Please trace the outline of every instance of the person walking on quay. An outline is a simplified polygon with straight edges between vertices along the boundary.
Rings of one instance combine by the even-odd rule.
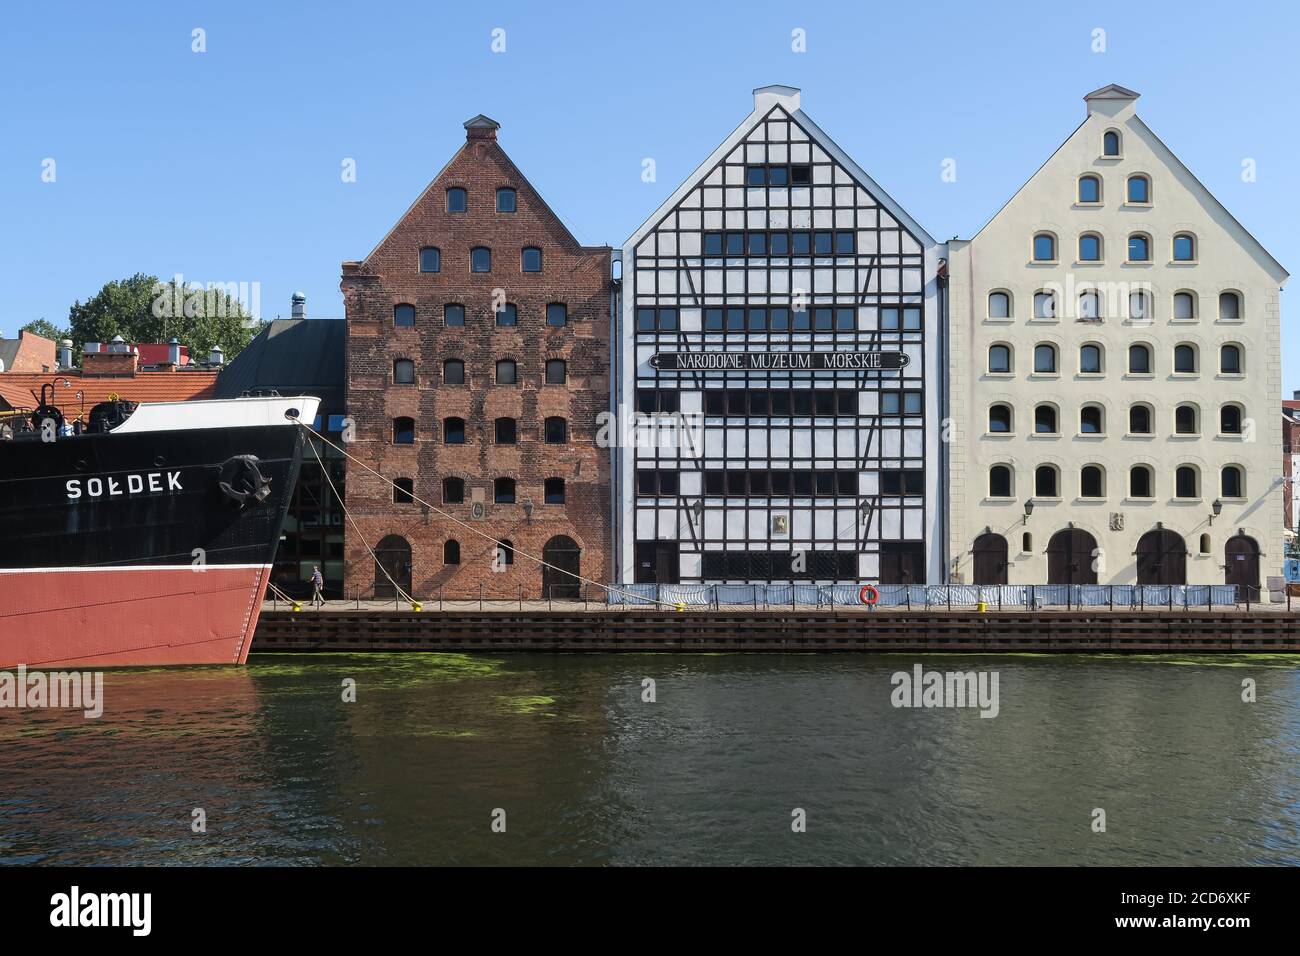
[[[323,585],[323,576],[318,566],[314,566],[311,578],[313,589],[312,603],[314,608],[322,606],[324,603],[322,591]]]

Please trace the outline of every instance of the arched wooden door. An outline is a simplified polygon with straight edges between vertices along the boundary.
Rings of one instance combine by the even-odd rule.
[[[1068,528],[1060,530],[1052,536],[1047,547],[1049,584],[1097,584],[1097,574],[1094,566],[1096,546],[1095,540],[1091,534],[1081,529]]]
[[[374,593],[375,598],[392,598],[397,596],[394,589],[394,581],[405,593],[410,594],[412,575],[412,556],[410,544],[400,535],[389,535],[382,539],[375,550],[376,559]]]
[[[542,598],[547,599],[579,599],[581,582],[577,576],[580,572],[580,548],[570,537],[560,535],[554,537],[547,541],[543,548],[542,558],[545,563],[542,569]]]
[[[1158,528],[1149,531],[1140,538],[1136,551],[1137,580],[1139,585],[1182,585],[1186,583],[1186,543],[1180,535],[1168,529]]]
[[[1007,571],[1008,567],[1008,543],[1003,535],[987,532],[978,536],[973,543],[973,583],[981,585],[1004,585],[1008,583]]]
[[[1242,534],[1238,534],[1229,539],[1225,546],[1225,583],[1237,586],[1237,601],[1258,601],[1260,597],[1260,550],[1256,539]]]

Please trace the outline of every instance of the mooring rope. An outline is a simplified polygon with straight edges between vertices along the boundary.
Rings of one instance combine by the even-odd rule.
[[[608,594],[615,594],[633,599],[637,603],[653,604],[682,611],[686,608],[683,603],[662,601],[656,598],[650,598],[590,579],[567,569],[561,568],[525,551],[507,545],[502,541],[420,498],[411,490],[401,489],[403,493],[441,517],[491,542],[499,548],[511,547],[514,554],[520,555],[537,564],[601,589]],[[393,488],[398,488],[395,482],[337,445],[305,423],[297,419],[289,419],[325,444],[338,451],[349,461],[362,468]],[[345,515],[352,523],[352,518],[341,496],[335,490],[334,495]],[[329,482],[328,472],[313,443],[313,451]],[[362,541],[373,556],[373,552],[362,536]],[[406,595],[410,604],[419,603],[412,600]],[[330,486],[333,491],[335,486],[330,480]]]
[[[371,549],[342,500],[314,443],[310,443],[313,453],[321,468],[322,473],[329,485],[334,496],[344,514],[380,570],[393,586],[396,594],[417,610],[419,602],[415,601],[393,578],[379,560],[373,549]]]

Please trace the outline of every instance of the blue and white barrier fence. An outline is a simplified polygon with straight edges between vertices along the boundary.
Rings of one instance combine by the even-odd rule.
[[[900,608],[974,607],[982,601],[993,609],[1034,609],[1052,607],[1191,608],[1232,606],[1242,603],[1268,601],[1267,593],[1240,594],[1237,585],[876,585],[878,607]],[[621,584],[609,596],[609,603],[626,605],[665,603],[694,607],[810,605],[819,606],[861,606],[860,585],[768,584],[673,585]]]

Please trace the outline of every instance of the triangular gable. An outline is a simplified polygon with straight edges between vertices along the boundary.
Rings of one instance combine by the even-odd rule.
[[[855,180],[855,184],[869,194],[925,247],[936,246],[935,240],[886,192],[800,109],[790,111],[778,104],[764,110],[754,109],[733,131],[678,187],[632,235],[624,245],[632,250],[648,235],[660,226],[690,194],[692,190],[702,185],[708,176],[732,151],[741,146],[760,124],[773,119],[790,121],[807,133],[810,141],[822,149]]]

